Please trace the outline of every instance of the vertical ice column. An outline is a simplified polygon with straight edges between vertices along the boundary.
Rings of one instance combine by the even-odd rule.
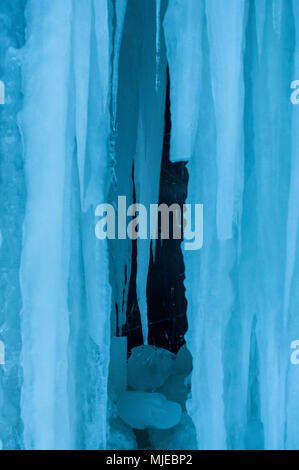
[[[245,19],[245,0],[229,0],[223,3],[216,0],[211,0],[206,3],[206,8],[211,64],[211,73],[216,122],[217,142],[217,158],[218,178],[217,201],[217,229],[219,239],[224,240],[232,238],[232,228],[240,216],[241,210],[240,203],[243,186],[243,139],[242,126],[243,118],[244,86],[242,64],[242,60]]]
[[[114,205],[117,218],[116,228],[117,235],[115,240],[109,240],[110,258],[110,277],[113,293],[112,334],[122,333],[122,328],[126,322],[126,310],[131,270],[132,241],[127,237],[127,207],[132,204],[133,194],[132,170],[134,153],[135,131],[135,109],[137,105],[134,100],[132,106],[128,108],[128,103],[133,99],[136,87],[136,75],[131,69],[131,61],[136,57],[133,53],[128,55],[127,50],[133,51],[138,42],[138,28],[132,33],[132,22],[131,15],[134,10],[134,4],[118,0],[113,4],[114,8],[112,12],[112,29],[113,45],[111,58],[113,66],[111,95],[112,133],[110,140],[110,147],[113,177],[108,198]],[[117,200],[121,195],[127,198],[122,198],[119,205]],[[129,47],[126,41],[131,39]],[[138,18],[138,10],[134,19]]]
[[[289,354],[288,333],[284,319],[284,300],[286,256],[289,260],[286,248],[290,244],[292,235],[287,232],[289,204],[289,193],[290,175],[290,169],[292,150],[292,141],[291,137],[292,117],[290,98],[290,89],[294,42],[294,23],[291,2],[267,1],[263,46],[259,66],[254,76],[256,88],[253,104],[253,117],[255,164],[254,168],[257,187],[257,205],[256,230],[259,238],[255,257],[257,265],[256,275],[257,281],[256,297],[257,311],[257,341],[260,359],[260,385],[261,419],[264,426],[265,449],[281,449],[285,448],[286,394],[286,382]],[[260,7],[256,0],[256,8]]]
[[[23,79],[24,83],[24,106],[21,116],[21,125],[23,134],[27,200],[24,228],[23,247],[20,274],[23,306],[21,314],[22,320],[22,363],[23,367],[22,416],[24,424],[24,444],[26,449],[67,449],[72,447],[72,435],[69,427],[67,385],[67,345],[69,336],[67,297],[67,283],[69,256],[68,241],[65,237],[65,225],[69,219],[68,209],[64,204],[64,185],[66,152],[67,108],[70,48],[71,0],[53,2],[30,0],[27,5],[27,44],[24,54]]]
[[[65,182],[66,192],[71,208],[70,236],[71,256],[69,268],[68,301],[70,312],[69,364],[69,380],[70,410],[72,429],[76,435],[76,446],[80,448],[95,449],[102,449],[106,447],[107,428],[106,416],[107,412],[107,388],[110,346],[110,327],[111,297],[107,240],[97,240],[94,233],[96,207],[106,202],[111,176],[109,154],[111,69],[110,65],[111,47],[111,23],[109,3],[105,0],[73,0],[72,41],[69,93],[69,119],[68,134],[70,138],[70,156],[66,163],[67,178]]]
[[[204,203],[204,246],[201,251],[193,252],[184,251],[186,297],[188,304],[187,310],[188,322],[187,344],[193,356],[192,393],[188,405],[188,411],[196,427],[198,444],[199,449],[226,449],[226,436],[224,418],[223,387],[224,373],[222,359],[223,336],[233,297],[231,283],[229,275],[234,257],[234,248],[232,242],[218,243],[215,218],[217,185],[217,170],[215,158],[215,130],[209,59],[209,48],[204,3],[190,0],[186,2],[170,1],[164,24],[166,36],[167,54],[170,69],[172,134],[171,139],[171,160],[191,160],[188,164],[189,179],[187,204]]]
[[[256,27],[257,39],[259,55],[261,55],[262,51],[263,41],[265,22],[266,10],[266,0],[260,0],[257,7],[255,12],[256,22]]]
[[[299,280],[299,251],[298,240],[299,218],[298,194],[299,186],[299,155],[298,151],[299,139],[299,110],[298,105],[292,104],[292,148],[291,169],[288,208],[287,236],[286,245],[286,266],[284,296],[284,316],[288,331],[287,339],[289,347],[294,340],[298,339],[299,331],[298,304],[299,298],[298,292]],[[285,449],[299,450],[299,445],[297,437],[299,430],[299,413],[297,404],[299,376],[299,367],[289,362],[288,367],[286,395],[286,406]],[[299,3],[293,0],[293,8],[296,32],[296,46],[294,52],[294,67],[292,79],[297,80],[299,76]]]
[[[296,261],[299,220],[298,192],[299,184],[299,172],[298,135],[299,114],[297,105],[293,104],[292,115],[292,154],[291,163],[290,186],[288,206],[287,236],[286,257],[285,289],[284,290],[284,323],[288,324],[288,311],[290,303],[290,299],[293,276]],[[299,76],[299,61],[298,57],[299,45],[299,9],[297,3],[293,2],[294,15],[296,31],[296,46],[294,54],[294,79]]]
[[[75,107],[76,119],[76,130],[77,156],[80,190],[81,205],[84,210],[85,206],[85,166],[87,141],[88,111],[89,81],[90,73],[91,40],[92,14],[92,0],[75,0],[73,4],[72,29],[73,41],[72,45],[74,82],[76,109]]]
[[[111,82],[111,36],[109,10],[109,3],[105,0],[92,0],[92,14],[90,48],[90,66],[88,104],[88,113],[85,160],[84,201],[84,209],[81,220],[77,221],[78,231],[81,226],[84,273],[80,274],[84,284],[86,315],[82,315],[81,320],[82,324],[87,326],[86,364],[88,384],[84,384],[85,392],[85,449],[102,449],[106,448],[107,428],[107,389],[110,348],[110,334],[111,290],[109,280],[109,261],[107,240],[97,240],[94,235],[95,211],[98,204],[107,203],[108,191],[111,180],[111,166],[109,155],[110,113],[109,114]]]
[[[234,291],[234,302],[231,309],[230,316],[226,329],[223,350],[223,360],[225,372],[224,387],[225,421],[227,433],[227,445],[229,449],[263,448],[263,432],[260,419],[259,396],[258,351],[256,347],[256,316],[257,312],[256,301],[256,260],[258,243],[256,229],[257,206],[256,183],[254,168],[255,161],[252,107],[256,98],[255,94],[260,85],[252,77],[257,77],[257,68],[259,63],[258,46],[258,37],[254,4],[250,2],[246,30],[246,43],[244,53],[244,79],[245,85],[244,108],[244,189],[243,194],[239,195],[243,208],[234,242],[238,250],[234,266],[230,274]]]
[[[170,157],[171,161],[185,161],[190,159],[194,151],[195,143],[198,127],[198,109],[201,86],[200,79],[200,75],[202,66],[201,47],[201,31],[199,20],[203,4],[204,3],[197,0],[169,0],[164,22],[164,27],[170,78],[170,94],[172,129]]]
[[[118,81],[119,75],[118,70],[119,58],[121,43],[126,11],[127,7],[127,0],[115,0],[114,23],[114,35],[113,42],[114,40],[113,49],[113,67],[112,90],[112,121],[113,131],[116,131],[115,127],[116,123],[117,101]]]
[[[122,40],[124,32],[127,9],[127,0],[117,0],[113,2],[112,17],[112,53],[111,57],[112,63],[111,107],[111,112],[112,118],[111,123],[110,150],[113,168],[113,178],[111,188],[110,197],[114,201],[115,207],[119,196],[127,196],[127,204],[132,203],[132,194],[133,194],[131,177],[133,157],[132,151],[127,150],[131,147],[119,145],[119,90]],[[125,318],[131,268],[130,258],[131,256],[131,244],[126,238],[126,208],[124,204],[120,210],[123,214],[118,214],[118,220],[117,227],[119,240],[111,242],[111,281],[114,287],[114,301],[112,319],[112,333],[117,334],[117,327],[121,333],[123,325],[127,322]],[[118,160],[118,153],[124,151],[123,158]],[[130,139],[130,132],[124,139]],[[120,225],[122,234],[120,236]],[[123,176],[125,181],[121,181]],[[117,252],[116,258],[113,256]]]

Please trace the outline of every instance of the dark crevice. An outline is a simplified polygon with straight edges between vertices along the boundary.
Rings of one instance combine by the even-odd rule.
[[[147,287],[149,344],[164,348],[176,353],[185,342],[184,337],[188,327],[186,315],[187,302],[185,296],[184,280],[185,278],[183,257],[181,247],[181,240],[172,240],[170,231],[170,240],[156,240],[155,247],[155,258],[151,250]],[[168,73],[168,80],[165,107],[165,124],[160,184],[159,204],[164,203],[169,206],[174,203],[183,206],[187,196],[188,174],[185,162],[171,163],[169,158],[171,126],[170,107],[170,86]],[[122,333],[128,337],[128,351],[143,343],[142,329],[136,291],[137,255],[137,242],[132,240],[132,262],[127,307],[127,321]],[[134,186],[133,202],[136,201]],[[161,229],[159,220],[158,231],[160,235]],[[133,185],[134,183],[134,167],[133,169]]]
[[[137,346],[143,344],[143,338],[141,322],[140,312],[137,299],[136,280],[137,272],[137,240],[132,240],[132,250],[131,273],[129,285],[127,304],[126,323],[123,328],[123,335],[127,336],[128,346],[128,351]],[[136,194],[134,174],[134,162],[133,164],[132,172],[133,186],[133,203],[136,204]]]
[[[155,257],[151,256],[149,270],[147,290],[149,326],[149,343],[169,350],[175,353],[185,343],[184,336],[188,327],[186,314],[187,304],[184,285],[185,271],[181,246],[181,241],[170,238],[169,240],[156,240]],[[187,196],[188,174],[185,162],[170,163],[170,144],[171,126],[170,103],[170,90],[169,73],[167,73],[168,78],[167,83],[165,114],[165,124],[160,184],[159,204],[164,203],[169,206],[174,203],[178,204],[182,208]],[[159,224],[159,233],[161,228]]]

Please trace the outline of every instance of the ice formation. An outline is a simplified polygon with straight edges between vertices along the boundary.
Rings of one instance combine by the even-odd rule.
[[[165,396],[169,400],[178,403],[184,408],[188,397],[188,388],[185,383],[185,375],[170,375],[165,382],[157,391]]]
[[[148,428],[159,429],[169,429],[174,427],[181,421],[181,407],[178,403],[167,400],[163,394],[156,393],[128,391],[121,396],[118,401],[118,412],[123,421],[135,429],[144,429]]]
[[[292,83],[299,79],[299,0],[16,0],[7,0],[0,2],[0,80],[5,86],[5,102],[0,107],[0,340],[5,346],[5,365],[0,364],[0,441],[2,449],[133,449],[139,445],[135,429],[145,429],[152,448],[179,449],[299,449],[298,367],[290,362],[290,344],[299,337],[298,164],[299,107],[291,101]],[[159,202],[168,71],[169,75],[171,124],[170,162],[186,162],[189,176],[187,204],[204,204],[204,246],[198,251],[183,250],[188,327],[185,346],[176,355],[150,344],[147,281],[156,245],[150,240],[97,240],[94,233],[96,207],[103,202],[115,205],[118,196],[127,196],[127,206],[134,201],[147,205]],[[134,332],[127,330],[129,289],[134,292],[142,332],[132,346]]]
[[[177,355],[176,358],[174,366],[174,372],[177,374],[181,374],[185,376],[189,375],[192,371],[192,357],[186,345],[183,345],[179,350]]]
[[[151,391],[155,390],[164,384],[173,371],[175,360],[175,355],[164,349],[148,345],[134,348],[128,361],[128,384],[136,390],[141,391]]]

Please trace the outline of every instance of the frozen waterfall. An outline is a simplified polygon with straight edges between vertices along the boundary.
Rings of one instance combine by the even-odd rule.
[[[0,448],[7,449],[179,449],[299,449],[299,364],[291,360],[294,341],[299,340],[299,99],[299,0],[7,0],[0,2],[0,341],[6,358],[0,361]],[[202,249],[188,251],[180,239],[169,240],[163,237],[163,216],[143,221],[141,208],[177,205],[181,211],[203,204],[204,224]],[[113,237],[96,237],[95,228],[104,205],[115,215]],[[129,234],[129,205],[138,219],[136,238]],[[173,223],[181,230],[186,221],[172,213]],[[140,224],[145,223],[149,235],[141,236]]]

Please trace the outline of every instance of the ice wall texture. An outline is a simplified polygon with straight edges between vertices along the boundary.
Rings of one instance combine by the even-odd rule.
[[[164,125],[166,70],[169,64],[171,115],[171,161],[188,161],[189,182],[187,203],[204,203],[204,245],[201,251],[184,253],[189,328],[186,340],[193,357],[192,391],[187,409],[196,427],[198,449],[298,449],[298,400],[299,366],[290,365],[290,343],[299,336],[298,180],[299,109],[290,102],[290,83],[299,77],[299,8],[297,0],[46,0],[5,0],[0,3],[0,78],[6,84],[6,104],[0,106],[1,135],[0,148],[0,339],[5,343],[6,363],[0,367],[0,444],[5,449],[104,449],[107,444],[107,386],[111,335],[119,333],[126,320],[126,306],[130,276],[132,246],[129,240],[99,241],[94,237],[95,206],[106,201],[115,203],[118,195],[127,195],[127,202],[157,203]],[[148,333],[146,287],[150,253],[149,240],[138,240],[136,290],[145,343]]]
[[[69,448],[104,448],[106,444],[106,389],[109,359],[110,319],[110,296],[107,243],[96,241],[93,230],[95,208],[99,201],[105,202],[109,179],[108,134],[110,129],[109,106],[110,84],[110,23],[107,1],[36,1],[1,2],[1,17],[6,35],[1,31],[1,64],[6,85],[6,104],[1,111],[1,210],[1,333],[6,347],[6,363],[1,370],[1,437],[4,448],[48,449]],[[24,28],[27,40],[24,45]]]
[[[22,440],[22,422],[20,414],[20,401],[22,380],[21,357],[21,338],[20,311],[22,304],[19,276],[20,259],[22,250],[22,228],[26,197],[26,191],[23,168],[21,136],[17,121],[17,115],[21,108],[22,99],[21,86],[21,74],[17,59],[17,51],[24,45],[24,0],[10,2],[0,2],[0,76],[5,85],[5,106],[0,105],[0,338],[5,344],[6,365],[0,367],[0,448],[9,448],[20,447]]]
[[[289,345],[298,333],[298,200],[297,109],[290,103],[290,83],[298,71],[298,2],[274,0],[267,2],[231,0],[225,2],[214,0],[203,2],[170,0],[164,24],[170,68],[171,104],[173,127],[171,156],[174,161],[182,158],[188,160],[189,180],[188,203],[203,202],[205,209],[205,247],[198,253],[184,252],[189,328],[186,341],[193,355],[192,397],[187,407],[196,425],[199,449],[221,448],[235,449],[254,448],[277,449],[298,448],[297,401],[299,370],[289,363]],[[184,102],[193,104],[184,114]]]
[[[25,448],[105,448],[106,434],[106,388],[109,358],[110,292],[108,280],[108,254],[106,241],[97,243],[92,230],[95,208],[99,201],[105,202],[109,178],[108,135],[110,126],[109,115],[110,39],[107,2],[29,1],[26,8],[27,40],[23,53],[23,108],[20,116],[22,133],[27,195],[20,274],[22,293],[22,361],[23,371],[22,404],[23,436]]]

